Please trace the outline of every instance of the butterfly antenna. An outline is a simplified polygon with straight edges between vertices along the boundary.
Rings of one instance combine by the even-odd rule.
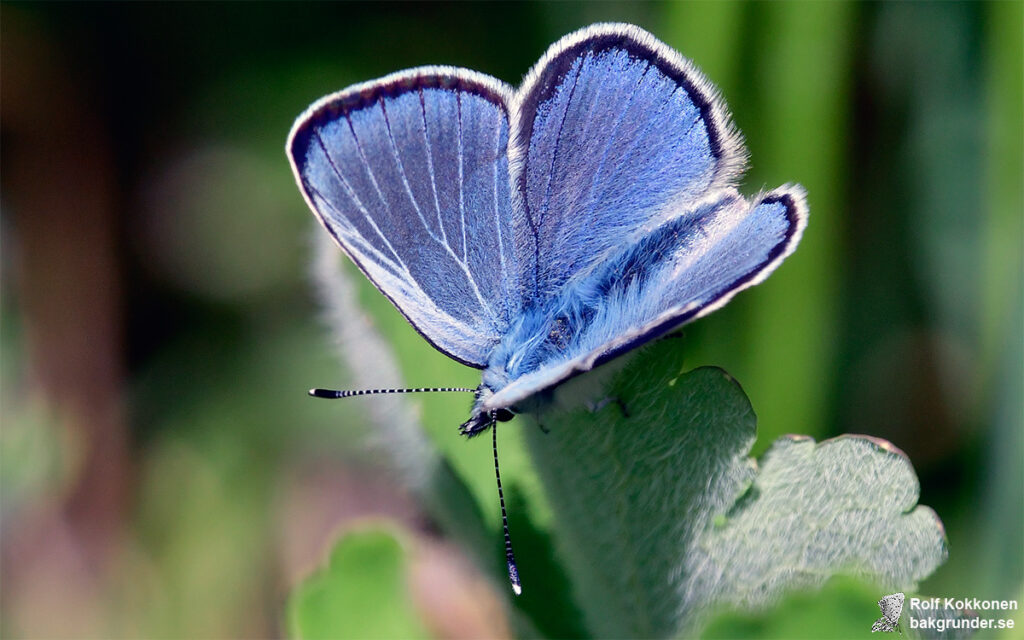
[[[442,388],[417,388],[346,390],[339,390],[315,388],[309,390],[308,394],[313,397],[328,399],[335,399],[367,395],[402,393],[441,392],[476,392],[476,389],[456,387],[446,387]]]
[[[497,421],[491,423],[492,433],[492,446],[494,459],[495,471],[502,521],[505,549],[509,578],[513,591],[517,596],[522,594],[522,590],[517,567],[513,552],[509,530],[506,510],[500,476],[497,448]]]

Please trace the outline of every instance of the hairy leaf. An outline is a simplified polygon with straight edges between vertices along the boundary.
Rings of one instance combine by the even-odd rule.
[[[835,572],[861,576],[887,587],[908,590],[945,559],[946,549],[942,525],[928,507],[915,507],[919,485],[906,457],[886,442],[850,435],[817,445],[809,438],[786,437],[776,442],[758,464],[747,456],[755,438],[756,418],[740,386],[722,370],[706,367],[682,374],[672,349],[661,342],[633,356],[603,384],[600,377],[582,376],[559,391],[535,416],[543,430],[527,428],[527,441],[557,517],[553,524],[590,631],[599,636],[663,637],[697,627],[710,610],[723,606],[761,609],[777,601],[789,589],[821,586]]]

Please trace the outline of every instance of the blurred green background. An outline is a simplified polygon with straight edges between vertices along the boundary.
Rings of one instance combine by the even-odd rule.
[[[920,590],[935,595],[1021,599],[1024,573],[1024,449],[1022,272],[1024,201],[1023,3],[751,3],[21,4],[2,4],[2,261],[0,482],[0,635],[7,637],[271,637],[284,633],[284,601],[290,588],[322,560],[331,538],[365,518],[386,519],[420,545],[411,581],[414,600],[436,636],[506,636],[503,609],[491,589],[364,443],[368,426],[356,404],[343,408],[305,398],[309,386],[374,385],[373,364],[347,375],[336,362],[307,276],[313,225],[287,167],[282,145],[293,120],[312,100],[353,83],[423,63],[465,66],[516,84],[551,41],[594,21],[629,21],[644,27],[691,59],[719,86],[752,153],[745,194],[793,180],[809,190],[811,222],[800,249],[766,283],[684,330],[687,363],[721,365],[742,383],[759,417],[758,453],[782,433],[804,433],[820,439],[851,431],[887,438],[909,455],[921,479],[921,503],[933,506],[947,527],[951,558]],[[426,348],[415,385],[476,384],[476,375]],[[444,445],[456,448],[465,401],[455,401]]]

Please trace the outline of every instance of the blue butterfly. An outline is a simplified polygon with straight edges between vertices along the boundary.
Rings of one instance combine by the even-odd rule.
[[[286,147],[298,185],[313,213],[357,266],[435,348],[461,363],[484,370],[470,417],[460,428],[469,437],[511,417],[525,400],[724,305],[735,293],[761,282],[795,249],[807,222],[806,194],[799,185],[786,185],[747,200],[735,188],[747,164],[744,144],[716,90],[693,64],[640,28],[626,24],[597,24],[561,38],[536,64],[518,90],[490,76],[458,68],[433,66],[411,69],[351,87],[317,101],[295,122]]]
[[[637,26],[600,23],[562,38],[539,60],[518,91],[491,76],[452,67],[421,67],[357,85],[317,101],[295,122],[286,146],[300,190],[319,220],[360,269],[434,347],[459,362],[484,371],[465,435],[474,435],[510,413],[521,401],[722,306],[737,292],[762,281],[795,249],[807,220],[803,188],[790,184],[747,201],[734,188],[746,164],[746,150],[716,90],[690,62]]]

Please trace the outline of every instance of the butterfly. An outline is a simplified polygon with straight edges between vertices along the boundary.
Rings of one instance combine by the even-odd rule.
[[[871,631],[876,632],[880,631],[885,632],[891,632],[897,629],[902,636],[902,630],[899,625],[899,621],[901,614],[905,598],[904,593],[895,593],[883,597],[878,603],[883,616],[872,625]]]
[[[460,432],[471,437],[513,417],[530,398],[725,305],[738,292],[762,281],[796,248],[807,222],[804,188],[790,183],[747,200],[735,188],[748,160],[743,142],[715,88],[691,62],[647,32],[630,24],[596,24],[568,35],[551,46],[517,89],[483,73],[445,66],[419,67],[353,86],[318,100],[296,120],[285,147],[299,188],[312,211],[339,246],[431,345],[460,363],[483,370],[472,409]],[[365,393],[312,390],[313,395],[336,397]]]

